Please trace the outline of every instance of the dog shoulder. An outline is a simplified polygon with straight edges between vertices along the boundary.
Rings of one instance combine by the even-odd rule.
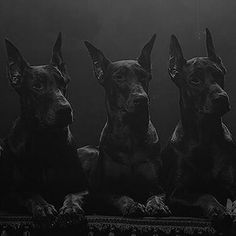
[[[163,165],[164,170],[166,166],[167,170],[171,165],[172,167],[177,166],[177,164],[178,160],[182,153],[183,139],[183,132],[181,123],[179,122],[176,127],[168,143],[161,152],[161,158]]]
[[[179,144],[181,142],[182,142],[183,137],[184,133],[183,135],[183,130],[181,122],[179,122],[176,127],[170,139],[170,143],[174,145]]]
[[[223,131],[223,135],[224,135],[223,137],[225,142],[224,143],[224,149],[223,149],[226,156],[230,157],[233,162],[232,164],[234,165],[234,169],[236,170],[236,163],[235,159],[236,151],[236,147],[235,140],[233,138],[231,133],[228,129],[225,124],[222,123]]]
[[[224,139],[228,142],[233,142],[233,138],[231,133],[227,127],[224,123],[222,123],[223,131]]]
[[[27,134],[19,117],[15,122],[11,130],[6,138],[5,137],[4,144],[4,151],[8,152],[6,153],[10,152],[13,154],[18,156],[24,149],[26,144],[27,136]]]
[[[156,129],[150,120],[148,130],[148,142],[151,143],[159,143],[159,139]]]

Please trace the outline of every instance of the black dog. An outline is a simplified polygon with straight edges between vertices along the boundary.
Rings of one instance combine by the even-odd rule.
[[[11,85],[19,95],[21,113],[9,135],[4,141],[3,152],[3,157],[1,162],[2,174],[2,181],[5,186],[5,192],[8,192],[7,199],[2,199],[4,203],[11,207],[14,211],[19,210],[26,209],[35,216],[56,216],[58,207],[60,216],[83,215],[82,202],[83,194],[75,194],[79,192],[87,191],[87,185],[80,161],[77,155],[77,149],[68,126],[73,120],[72,108],[66,97],[67,86],[70,80],[61,53],[61,33],[59,35],[53,49],[53,54],[50,64],[39,66],[31,66],[23,57],[18,50],[10,41],[6,40],[6,45],[9,63],[8,68],[9,80]]]
[[[154,35],[150,41],[144,47],[138,60],[126,60],[111,62],[103,55],[103,53],[88,42],[84,42],[92,58],[94,71],[99,83],[104,87],[106,95],[107,122],[100,137],[99,152],[89,147],[80,149],[79,153],[83,161],[84,168],[89,172],[89,177],[91,185],[91,190],[96,196],[96,204],[102,206],[104,212],[127,215],[142,215],[147,212],[150,215],[165,215],[169,213],[168,207],[164,204],[159,184],[158,176],[160,164],[159,152],[160,148],[159,141],[156,131],[150,120],[148,89],[151,76],[151,61],[150,56],[156,36]],[[146,202],[145,206],[141,203]]]
[[[180,97],[180,111],[181,119],[176,128],[167,146],[163,151],[162,155],[163,161],[163,178],[170,202],[171,209],[175,214],[180,215],[207,216],[211,218],[222,219],[228,218],[228,213],[224,206],[228,198],[235,199],[235,153],[235,146],[230,133],[227,128],[222,122],[222,116],[229,111],[230,107],[229,99],[227,94],[224,90],[224,78],[226,70],[221,60],[216,54],[211,35],[207,28],[206,33],[207,57],[197,57],[186,61],[183,56],[181,48],[176,37],[171,36],[169,67],[169,73],[171,78],[179,89]]]

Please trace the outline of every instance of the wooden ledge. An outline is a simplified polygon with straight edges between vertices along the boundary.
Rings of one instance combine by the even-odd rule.
[[[216,235],[216,231],[213,227],[211,222],[207,219],[195,218],[168,217],[160,218],[144,217],[146,218],[131,218],[110,216],[88,215],[83,223],[76,228],[81,232],[76,235],[110,235],[108,236],[120,235],[160,235]],[[50,235],[59,235],[63,230],[64,234],[71,227],[69,226],[61,230],[59,226],[51,225],[48,227],[43,227],[39,221],[34,221],[30,216],[2,215],[0,218],[0,222],[1,236],[5,236],[17,234],[18,235],[38,235],[41,231],[40,235]],[[65,235],[70,235],[66,233]],[[73,230],[75,230],[74,226]]]

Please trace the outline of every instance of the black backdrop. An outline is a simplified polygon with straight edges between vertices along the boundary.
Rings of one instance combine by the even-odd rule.
[[[226,115],[224,119],[231,131],[236,135],[236,80],[234,76],[236,72],[236,0],[86,0],[0,0],[0,133],[0,137],[5,137],[19,112],[19,104],[17,96],[10,87],[5,75],[6,53],[3,38],[7,37],[13,41],[32,65],[46,64],[50,58],[52,46],[60,30],[63,34],[63,54],[72,78],[69,94],[69,99],[74,109],[75,121],[71,128],[80,146],[87,144],[97,144],[101,130],[106,120],[104,105],[104,92],[93,76],[90,58],[83,44],[83,40],[87,39],[102,49],[105,54],[110,60],[129,59],[136,58],[143,46],[153,33],[157,32],[157,40],[152,54],[153,72],[153,79],[150,84],[151,112],[153,122],[156,127],[163,145],[165,143],[173,130],[179,116],[178,107],[178,91],[169,78],[167,72],[168,50],[170,34],[175,33],[181,42],[186,59],[198,55],[205,55],[204,28],[208,27],[213,33],[217,50],[228,70],[226,82],[226,89],[230,97],[232,106],[231,112]]]

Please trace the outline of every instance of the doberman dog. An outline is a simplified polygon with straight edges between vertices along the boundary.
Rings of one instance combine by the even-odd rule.
[[[60,33],[54,45],[51,61],[48,65],[34,66],[30,65],[24,58],[16,47],[8,40],[6,40],[6,46],[8,57],[8,72],[10,84],[18,94],[20,99],[20,107],[21,113],[9,135],[5,138],[3,148],[2,168],[5,173],[1,172],[3,181],[5,186],[5,191],[9,193],[5,203],[2,196],[2,201],[15,211],[17,210],[27,212],[37,217],[46,217],[45,219],[53,218],[59,213],[59,219],[75,216],[79,218],[83,216],[82,202],[87,190],[87,182],[79,159],[77,153],[77,146],[74,141],[71,133],[69,127],[73,120],[73,115],[72,108],[66,97],[67,87],[70,80],[61,52],[62,38]]]
[[[221,59],[216,55],[212,37],[208,29],[206,29],[206,42],[208,57],[197,57],[189,60],[185,60],[179,43],[176,37],[172,34],[170,46],[169,73],[172,80],[179,89],[180,98],[179,102],[181,119],[178,124],[166,148],[162,151],[163,169],[163,182],[168,196],[169,204],[173,214],[180,215],[204,216],[219,220],[230,218],[225,206],[227,198],[235,200],[235,170],[236,165],[235,152],[236,148],[230,132],[222,121],[222,116],[231,109],[228,96],[224,89],[224,78],[226,71]]]
[[[165,215],[169,214],[169,209],[164,203],[164,199],[159,185],[158,174],[160,166],[160,161],[159,154],[160,148],[159,139],[155,129],[150,119],[148,89],[151,78],[151,61],[150,57],[156,36],[155,34],[148,43],[143,47],[140,57],[136,60],[125,60],[112,62],[106,58],[102,52],[86,40],[85,44],[92,59],[95,75],[98,81],[103,87],[105,91],[105,100],[107,115],[107,121],[100,138],[99,151],[90,147],[80,148],[79,154],[83,160],[83,165],[88,173],[91,187],[91,195],[96,195],[96,199],[94,202],[102,208],[103,213],[134,216],[147,214],[150,215]]]

